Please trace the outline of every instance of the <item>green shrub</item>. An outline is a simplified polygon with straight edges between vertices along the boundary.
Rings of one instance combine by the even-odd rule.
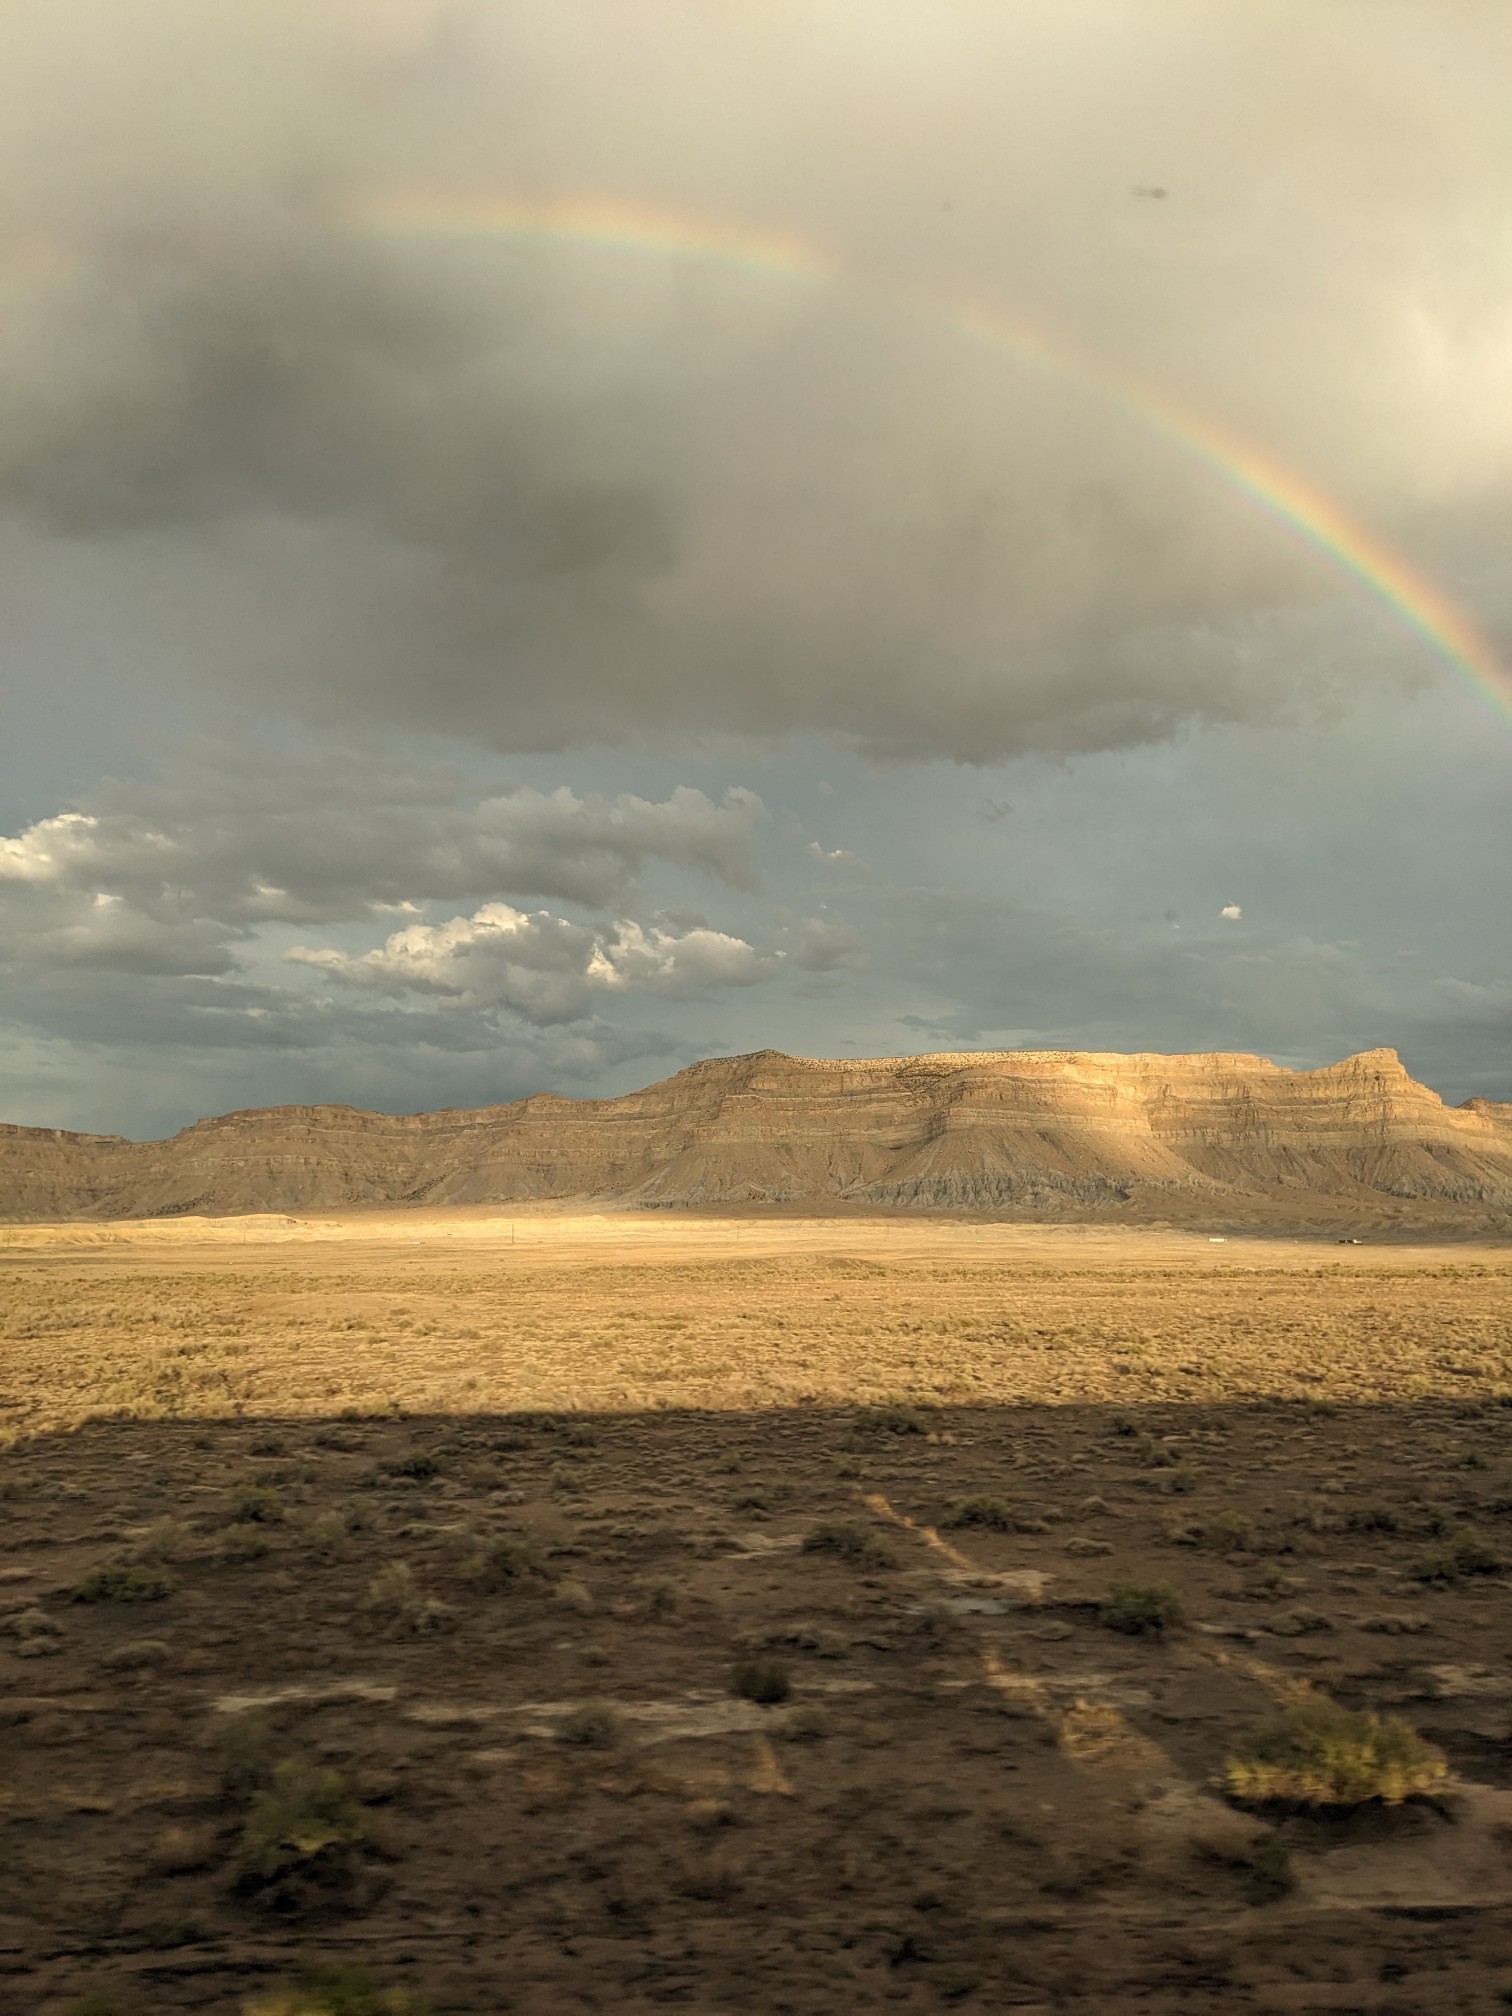
[[[750,1660],[737,1663],[732,1674],[732,1691],[738,1696],[763,1705],[772,1705],[787,1699],[791,1692],[791,1681],[788,1669],[779,1662],[767,1660]]]
[[[1165,1583],[1139,1584],[1115,1581],[1110,1587],[1108,1598],[1098,1612],[1098,1621],[1106,1627],[1128,1635],[1157,1635],[1184,1620],[1184,1608],[1177,1592]]]
[[[71,1600],[77,1602],[115,1601],[120,1602],[136,1602],[162,1600],[180,1588],[180,1578],[166,1567],[151,1563],[105,1563],[92,1568],[69,1593]]]
[[[41,1640],[50,1640],[62,1634],[62,1623],[35,1604],[28,1604],[26,1607],[8,1612],[0,1621],[0,1631],[25,1643]]]
[[[402,1988],[380,1989],[366,1969],[342,1967],[310,1967],[290,1980],[243,2001],[243,2016],[428,2016],[429,2005]]]
[[[558,1726],[557,1735],[560,1742],[572,1746],[588,1748],[604,1748],[612,1744],[618,1734],[618,1719],[610,1707],[601,1703],[588,1703],[569,1713]]]
[[[455,1610],[422,1592],[410,1564],[400,1561],[390,1563],[371,1578],[364,1593],[362,1607],[370,1614],[385,1622],[394,1633],[416,1635],[449,1631],[456,1628],[458,1620]]]
[[[234,1496],[230,1510],[230,1519],[236,1523],[269,1524],[281,1522],[285,1516],[284,1504],[278,1492],[267,1485],[250,1485],[239,1490]]]
[[[545,1578],[546,1571],[534,1546],[528,1541],[513,1537],[497,1537],[485,1543],[468,1567],[468,1571],[487,1586],[497,1588],[519,1583],[529,1578]]]
[[[888,1433],[898,1435],[912,1435],[925,1433],[924,1424],[916,1408],[900,1402],[866,1407],[858,1411],[853,1425],[855,1430],[865,1433]]]
[[[440,1474],[442,1466],[437,1457],[427,1452],[411,1452],[403,1456],[381,1462],[379,1468],[387,1476],[425,1481]]]
[[[1159,1468],[1147,1482],[1150,1486],[1166,1495],[1185,1495],[1195,1489],[1198,1480],[1196,1473],[1189,1464],[1178,1463],[1171,1466]]]
[[[307,1531],[307,1540],[312,1552],[324,1559],[331,1559],[344,1549],[348,1531],[346,1522],[339,1513],[325,1513],[312,1521]]]
[[[682,1592],[678,1584],[667,1576],[642,1576],[636,1578],[632,1586],[640,1602],[642,1613],[648,1618],[661,1620],[675,1615],[681,1604]]]
[[[819,1523],[803,1538],[801,1551],[806,1554],[831,1553],[855,1566],[882,1569],[897,1566],[897,1556],[888,1542],[877,1532],[855,1521],[832,1520]]]
[[[264,1525],[251,1521],[240,1521],[227,1526],[221,1534],[219,1544],[222,1557],[229,1561],[245,1563],[264,1558],[271,1550],[271,1544]]]
[[[1467,1533],[1458,1536],[1443,1549],[1419,1558],[1410,1571],[1414,1579],[1424,1582],[1452,1583],[1473,1575],[1490,1575],[1502,1572],[1506,1565],[1504,1557],[1476,1535]]]
[[[1243,1738],[1225,1764],[1223,1782],[1228,1794],[1239,1803],[1261,1804],[1275,1802],[1311,1807],[1353,1807],[1376,1801],[1389,1805],[1443,1788],[1449,1774],[1445,1756],[1400,1718],[1350,1711],[1321,1696],[1299,1702]]]
[[[190,1528],[183,1522],[172,1518],[164,1518],[152,1523],[137,1539],[131,1549],[134,1559],[144,1562],[165,1562],[179,1559],[193,1547],[193,1536]]]
[[[1346,1514],[1345,1524],[1347,1530],[1357,1532],[1375,1532],[1393,1534],[1399,1530],[1399,1517],[1393,1508],[1381,1506],[1353,1508]]]
[[[238,1856],[238,1875],[242,1886],[255,1889],[295,1877],[319,1877],[341,1873],[349,1866],[354,1851],[368,1839],[364,1818],[343,1777],[336,1772],[286,1760],[274,1769],[271,1786],[255,1795],[242,1835]]]
[[[1147,1434],[1139,1435],[1135,1453],[1137,1459],[1143,1466],[1153,1468],[1174,1468],[1179,1459],[1174,1450],[1167,1444]]]
[[[102,1664],[110,1671],[126,1671],[147,1669],[163,1664],[171,1655],[171,1648],[166,1640],[149,1636],[125,1641],[107,1651],[102,1657]]]
[[[975,1527],[1006,1533],[1020,1531],[1020,1518],[1005,1501],[991,1495],[977,1495],[957,1500],[941,1522],[942,1528],[955,1529]]]

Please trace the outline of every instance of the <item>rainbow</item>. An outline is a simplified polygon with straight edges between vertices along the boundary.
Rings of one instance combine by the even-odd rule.
[[[1512,676],[1471,620],[1435,582],[1303,476],[1209,417],[1177,401],[1160,388],[991,305],[928,289],[884,283],[848,270],[824,248],[800,236],[729,220],[604,196],[564,195],[531,198],[504,194],[407,191],[373,195],[350,207],[347,221],[376,234],[548,241],[717,263],[760,274],[865,293],[948,325],[965,337],[1006,353],[1021,364],[1080,386],[1210,469],[1324,557],[1339,573],[1358,582],[1512,720]]]

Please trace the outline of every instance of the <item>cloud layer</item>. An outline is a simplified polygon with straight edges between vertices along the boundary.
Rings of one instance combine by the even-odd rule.
[[[746,891],[756,885],[752,846],[766,813],[759,796],[736,785],[717,803],[695,788],[677,787],[661,803],[624,793],[613,798],[528,788],[479,796],[457,771],[335,757],[319,765],[222,752],[211,768],[157,785],[106,783],[92,791],[88,806],[42,818],[0,842],[0,885],[50,894],[59,901],[120,902],[159,922],[207,916],[228,924],[336,919],[413,901],[464,899],[489,892],[553,896],[601,909],[626,901],[649,862],[688,869]]]
[[[613,1030],[597,1010],[635,999],[689,1003],[772,977],[783,959],[680,909],[631,918],[618,907],[639,895],[643,874],[701,879],[748,898],[758,885],[754,848],[767,816],[756,793],[731,786],[720,801],[682,785],[660,800],[524,787],[482,793],[455,769],[374,760],[275,763],[266,751],[201,751],[198,767],[152,785],[102,784],[83,807],[55,813],[0,839],[0,968],[11,1025],[92,1045],[292,1048],[408,1043],[456,1050],[503,1043],[517,1050],[512,1079],[542,1053],[539,1031],[574,1024],[579,1047],[549,1053],[583,1068],[668,1049],[668,1038]],[[590,911],[616,909],[612,923],[516,908],[497,894],[556,896]],[[288,943],[291,928],[316,923],[342,928],[347,945]],[[492,899],[459,916],[454,904],[486,894]]]
[[[1160,739],[1186,721],[1269,718],[1330,677],[1264,645],[1298,605],[1357,591],[1077,371],[1056,375],[971,340],[918,300],[983,301],[1211,413],[1410,543],[1448,539],[1473,509],[1479,542],[1446,564],[1473,570],[1512,496],[1512,305],[1486,254],[1503,214],[1512,18],[1475,0],[1444,17],[1376,0],[1246,11],[1086,0],[900,8],[863,26],[839,0],[715,11],[688,0],[630,0],[610,22],[588,0],[224,10],[169,0],[63,0],[0,27],[3,321],[0,501],[18,545],[112,552],[166,646],[208,680],[322,717],[424,723],[510,749],[818,729],[885,753],[977,759]],[[580,194],[808,237],[834,253],[840,285],[609,244],[372,229],[361,221],[387,192],[540,199]],[[1415,658],[1384,626],[1367,643]]]
[[[202,0],[59,0],[0,11],[0,668],[10,760],[0,782],[0,1117],[151,1128],[236,1103],[342,1097],[394,1108],[626,1085],[715,1049],[890,1052],[937,1043],[1253,1048],[1297,1062],[1388,1041],[1445,1090],[1509,1095],[1505,751],[1484,708],[1385,605],[1191,446],[1208,418],[1398,547],[1512,652],[1512,267],[1506,257],[1512,14],[1503,0],[1277,0],[1261,9],[1138,0],[762,0],[334,0],[207,7]]]

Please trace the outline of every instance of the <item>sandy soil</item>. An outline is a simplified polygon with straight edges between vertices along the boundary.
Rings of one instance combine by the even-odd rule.
[[[235,2010],[303,1954],[360,1962],[448,2010],[890,2011],[1492,2011],[1512,1988],[1512,1627],[1501,1560],[1512,1548],[1512,1252],[1491,1248],[1362,1247],[897,1218],[517,1216],[377,1213],[331,1220],[236,1220],[0,1230],[1,1420],[12,1437],[0,1479],[0,2003],[53,2016],[91,1992],[100,2011]],[[1450,1760],[1452,1797],[1347,1815],[1236,1809],[1217,1782],[1243,1732],[1304,1692],[1407,1717]],[[1113,1583],[1169,1586],[1185,1615],[1163,1632],[1127,1636],[1102,1620]],[[748,1662],[781,1668],[782,1700],[749,1699]],[[994,1500],[998,1527],[954,1523],[968,1498]]]

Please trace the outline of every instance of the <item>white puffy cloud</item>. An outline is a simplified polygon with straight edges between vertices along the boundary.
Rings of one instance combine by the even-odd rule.
[[[744,940],[702,926],[680,931],[623,920],[606,929],[594,929],[544,911],[525,914],[502,902],[440,924],[414,923],[395,932],[379,947],[354,955],[327,948],[292,947],[284,957],[346,983],[396,994],[423,992],[450,996],[466,1007],[506,1007],[535,1025],[575,1021],[589,1012],[596,997],[640,993],[685,999],[725,987],[753,985],[776,974],[782,954],[758,951]]]
[[[1226,920],[1237,921],[1241,919],[1243,915],[1242,907],[1237,904],[1228,904],[1221,909],[1220,916]]]

